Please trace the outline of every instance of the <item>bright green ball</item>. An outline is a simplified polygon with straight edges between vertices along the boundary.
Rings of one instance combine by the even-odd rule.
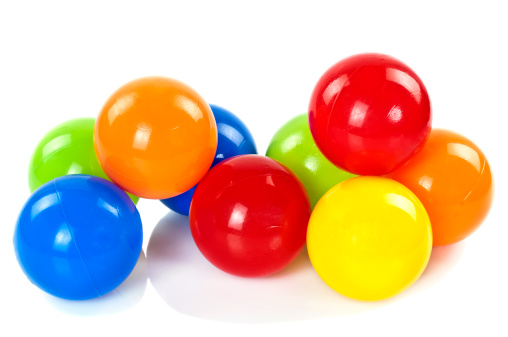
[[[280,128],[273,137],[266,153],[267,156],[280,162],[288,167],[297,175],[304,185],[309,195],[310,201],[313,208],[322,196],[332,187],[345,180],[357,176],[338,168],[329,161],[324,156],[318,149],[311,135],[307,118],[307,114],[302,114],[292,119]]]
[[[110,180],[106,175],[99,163],[95,153],[93,139],[95,120],[94,118],[80,118],[68,121],[57,126],[46,134],[37,146],[30,161],[28,178],[30,191],[33,192],[43,184],[55,178],[66,175],[75,174],[86,174],[95,176]],[[137,204],[139,198],[129,194],[133,202]]]

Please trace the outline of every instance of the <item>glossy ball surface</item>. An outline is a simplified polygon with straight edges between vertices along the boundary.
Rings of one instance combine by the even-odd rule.
[[[307,236],[307,246],[311,262],[320,277],[332,288],[344,296],[360,300],[379,300],[391,297],[403,291],[416,281],[426,267],[432,248],[432,233],[429,218],[422,204],[412,192],[401,184],[390,179],[377,177],[357,177],[342,182],[326,193],[316,206],[310,219]]]
[[[137,196],[150,199],[164,199],[178,195],[190,189],[201,179],[211,166],[217,146],[217,129],[212,111],[206,102],[190,87],[173,79],[161,77],[148,77],[129,82],[116,91],[107,101],[97,119],[94,136],[95,148],[100,163],[109,178],[123,189]]]
[[[337,184],[347,179],[354,177],[355,175],[338,168],[329,161],[318,149],[310,132],[307,114],[302,114],[290,120],[279,129],[273,137],[266,152],[267,156],[280,162],[292,170],[298,177],[304,185],[308,193],[312,207],[314,207],[321,197],[331,188]]]
[[[414,192],[424,205],[430,217],[434,238],[434,245],[446,245],[459,242],[474,232],[481,224],[489,212],[493,197],[493,180],[489,164],[483,152],[470,140],[454,132],[434,128],[423,150],[405,165],[392,173],[389,176],[405,185]]]
[[[389,173],[401,165],[422,148],[430,132],[431,126],[431,109],[428,94],[420,78],[406,65],[389,56],[378,54],[359,54],[345,59],[332,66],[320,79],[314,89],[309,106],[309,119],[310,129],[318,147],[329,160],[340,168],[359,175],[381,175]]]
[[[190,216],[191,232],[198,248],[208,260],[218,268],[230,274],[246,277],[258,277],[272,274],[286,267],[299,253],[304,246],[308,221],[310,214],[310,204],[304,187],[295,175],[281,164],[267,157],[255,155],[242,155],[224,161],[213,168],[198,185],[191,203]]]
[[[223,160],[234,156],[246,154],[257,154],[254,140],[250,132],[246,126],[237,116],[225,109],[215,105],[210,105],[216,121],[218,134],[218,139],[217,148],[212,166],[213,167]],[[161,200],[162,203],[172,210],[183,215],[189,215],[189,211],[190,205],[196,185],[191,190],[187,191],[180,195],[170,198]]]
[[[124,191],[105,179],[86,175],[71,175],[57,178],[45,184],[32,195],[22,209],[14,232],[14,248],[19,264],[31,282],[46,292],[60,298],[78,300],[90,299],[106,294],[122,283],[132,271],[140,255],[142,242],[142,230],[140,216],[135,206]]]
[[[33,153],[29,165],[28,176],[29,188],[32,193],[38,188],[51,180],[61,176],[73,174],[83,174],[95,176],[109,180],[99,163],[95,153],[93,139],[95,122],[95,118],[78,118],[63,123],[50,130],[42,139],[38,144]],[[137,203],[139,198],[132,195],[129,195],[133,202]]]

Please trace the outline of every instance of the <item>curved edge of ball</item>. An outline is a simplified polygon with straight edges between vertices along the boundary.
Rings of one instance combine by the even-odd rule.
[[[60,298],[71,300],[87,300],[107,294],[121,284],[130,274],[138,261],[142,246],[143,237],[141,219],[136,207],[126,193],[110,181],[98,177],[86,175],[71,175],[57,178],[43,185],[32,194],[23,207],[18,218],[14,232],[13,244],[17,261],[29,281],[47,293]],[[114,216],[122,217],[115,229],[109,233],[100,227],[110,225]],[[89,212],[92,205],[97,205],[103,212]],[[95,217],[103,218],[100,224],[87,222]],[[122,247],[114,246],[121,241]],[[84,212],[74,212],[84,208]]]

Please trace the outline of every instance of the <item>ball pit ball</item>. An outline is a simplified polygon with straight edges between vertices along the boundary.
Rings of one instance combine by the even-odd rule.
[[[109,178],[124,190],[142,198],[155,199],[165,199],[181,194],[194,186],[207,172],[213,161],[217,145],[217,127],[210,107],[192,88],[176,80],[162,77],[148,77],[135,80],[126,84],[119,89],[107,100],[96,121],[94,137],[95,149],[100,163]]]
[[[94,118],[77,118],[65,122],[57,126],[48,132],[38,144],[32,155],[29,165],[28,176],[29,188],[32,193],[38,188],[49,181],[61,176],[73,174],[82,174],[91,175],[106,179],[108,178],[99,163],[95,153],[93,139],[95,120]],[[138,202],[139,198],[133,195],[129,195],[135,204]]]
[[[425,146],[420,153],[402,167],[392,172],[389,176],[405,185],[416,194],[426,208],[431,221],[434,239],[434,245],[446,245],[458,242],[472,234],[481,224],[489,212],[492,203],[494,184],[489,164],[483,152],[470,140],[456,133],[447,130],[433,129]]]
[[[298,177],[305,186],[309,196],[312,208],[314,207],[321,197],[331,188],[337,184],[347,179],[354,177],[355,175],[338,168],[334,165],[320,152],[315,143],[310,132],[308,121],[307,114],[302,114],[289,121],[280,128],[273,137],[267,149],[266,156],[276,160],[290,168]]]
[[[106,294],[122,283],[132,271],[140,255],[142,242],[142,230],[140,216],[135,206],[126,193],[112,183],[104,179],[87,175],[70,175],[57,178],[43,185],[28,199],[19,216],[14,235],[14,248],[19,264],[31,282],[48,293],[64,299],[81,300],[94,298]]]
[[[255,155],[241,155],[226,160],[215,166],[198,185],[191,203],[190,214],[191,233],[197,246],[203,255],[216,267],[233,275],[247,277],[257,277],[269,275],[281,270],[294,260],[304,246],[308,221],[310,214],[310,203],[304,187],[295,175],[283,165],[267,157]]]
[[[250,132],[246,126],[237,116],[225,109],[215,105],[210,105],[216,121],[218,134],[217,148],[213,162],[212,167],[224,160],[231,157],[244,154],[257,154],[257,152],[254,140]],[[162,203],[172,210],[180,214],[188,216],[191,201],[195,190],[195,185],[193,188],[176,197],[161,200]]]
[[[309,106],[309,123],[311,132],[318,147],[327,158],[338,167],[358,175],[384,175],[399,167],[422,148],[430,132],[431,126],[431,107],[427,92],[420,78],[406,65],[390,56],[370,53],[352,56],[341,61],[331,67],[320,79],[314,89]]]
[[[338,184],[325,194],[315,207],[309,222],[307,237],[307,247],[312,265],[325,283],[342,295],[359,300],[378,300],[385,299],[400,293],[416,281],[426,267],[432,248],[432,233],[429,218],[422,204],[412,192],[401,184],[391,179],[365,176],[353,178]]]

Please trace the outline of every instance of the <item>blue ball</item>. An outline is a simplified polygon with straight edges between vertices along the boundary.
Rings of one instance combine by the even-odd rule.
[[[123,282],[132,271],[140,255],[142,244],[142,229],[140,216],[135,206],[127,194],[114,184],[101,178],[85,175],[70,175],[57,178],[43,185],[33,193],[21,211],[14,233],[14,248],[19,264],[31,282],[48,293],[64,299],[81,300],[95,298],[110,292]]]
[[[248,154],[257,154],[256,147],[252,136],[248,129],[242,121],[232,113],[227,110],[215,105],[210,105],[217,124],[218,136],[218,143],[216,152],[212,167],[223,160],[234,156]],[[188,216],[191,202],[195,187],[175,197],[161,200],[162,203],[172,210],[180,214]]]

